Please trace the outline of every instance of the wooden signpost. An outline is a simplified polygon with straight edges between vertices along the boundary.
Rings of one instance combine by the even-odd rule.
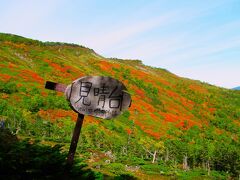
[[[131,104],[131,97],[123,83],[117,80],[110,77],[98,76],[87,76],[78,79],[74,81],[70,85],[66,86],[67,85],[52,82],[48,81],[46,83],[45,88],[58,91],[65,93],[67,99],[70,103],[71,108],[78,113],[78,116],[74,130],[68,155],[67,164],[70,168],[72,166],[77,145],[84,117],[84,115],[89,115],[105,119],[110,119],[115,117],[119,115],[123,111],[129,108]]]

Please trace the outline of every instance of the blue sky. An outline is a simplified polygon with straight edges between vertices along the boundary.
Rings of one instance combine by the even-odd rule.
[[[46,41],[60,41],[80,44],[93,49],[98,53],[106,57],[114,57],[128,59],[140,59],[147,65],[164,68],[180,76],[196,79],[223,87],[229,88],[240,86],[240,0],[132,0],[27,0],[0,0],[0,32],[12,33],[39,40]]]

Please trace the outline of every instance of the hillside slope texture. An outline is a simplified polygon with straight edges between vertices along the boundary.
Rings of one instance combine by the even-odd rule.
[[[43,176],[61,176],[61,167],[64,167],[65,158],[70,144],[72,133],[77,116],[70,108],[62,93],[44,89],[45,81],[52,81],[68,85],[75,79],[85,76],[109,76],[117,79],[125,84],[132,97],[132,104],[129,110],[112,120],[106,120],[85,116],[76,154],[76,161],[72,175],[80,177],[79,173],[86,178],[92,177],[101,179],[106,176],[110,178],[120,177],[129,179],[140,178],[160,179],[176,177],[193,179],[199,176],[223,178],[232,177],[239,177],[240,169],[240,148],[239,143],[240,127],[240,91],[224,89],[194,80],[179,77],[164,69],[146,66],[139,60],[125,60],[106,58],[99,55],[92,50],[79,45],[63,43],[43,42],[8,34],[0,34],[0,129],[1,133],[0,152],[0,176],[28,176],[32,177]]]

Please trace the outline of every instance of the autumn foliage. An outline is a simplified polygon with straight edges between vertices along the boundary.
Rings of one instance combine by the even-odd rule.
[[[113,174],[119,173],[119,169],[125,171],[139,165],[141,170],[147,170],[151,173],[164,174],[177,178],[179,172],[187,173],[189,169],[202,169],[201,173],[206,174],[207,171],[214,170],[221,172],[228,172],[224,175],[222,174],[215,179],[228,179],[232,176],[239,176],[239,130],[240,122],[239,103],[240,95],[238,91],[228,90],[201,82],[179,77],[163,69],[146,66],[138,60],[124,60],[103,58],[92,50],[81,46],[62,43],[42,42],[11,35],[0,34],[0,120],[4,122],[11,133],[22,138],[29,137],[33,142],[35,138],[41,143],[63,143],[63,150],[68,148],[77,115],[70,107],[62,92],[56,92],[44,89],[45,81],[52,81],[68,85],[74,80],[87,75],[110,76],[124,83],[132,99],[131,107],[119,116],[111,120],[104,120],[85,115],[80,142],[81,146],[78,147],[78,157],[90,159],[89,167],[103,171],[110,169]],[[4,125],[1,121],[0,128]]]

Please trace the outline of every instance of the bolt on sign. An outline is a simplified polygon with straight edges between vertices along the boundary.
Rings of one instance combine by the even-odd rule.
[[[123,83],[117,80],[110,77],[98,76],[87,76],[78,79],[72,82],[73,83],[67,86],[63,84],[56,83],[48,81],[46,83],[45,88],[62,92],[64,92],[67,99],[70,103],[71,108],[78,113],[78,117],[74,131],[69,151],[67,163],[70,167],[73,163],[74,156],[78,141],[83,120],[85,115],[89,115],[105,119],[109,119],[113,118],[117,116],[130,107],[131,103],[131,97]]]

